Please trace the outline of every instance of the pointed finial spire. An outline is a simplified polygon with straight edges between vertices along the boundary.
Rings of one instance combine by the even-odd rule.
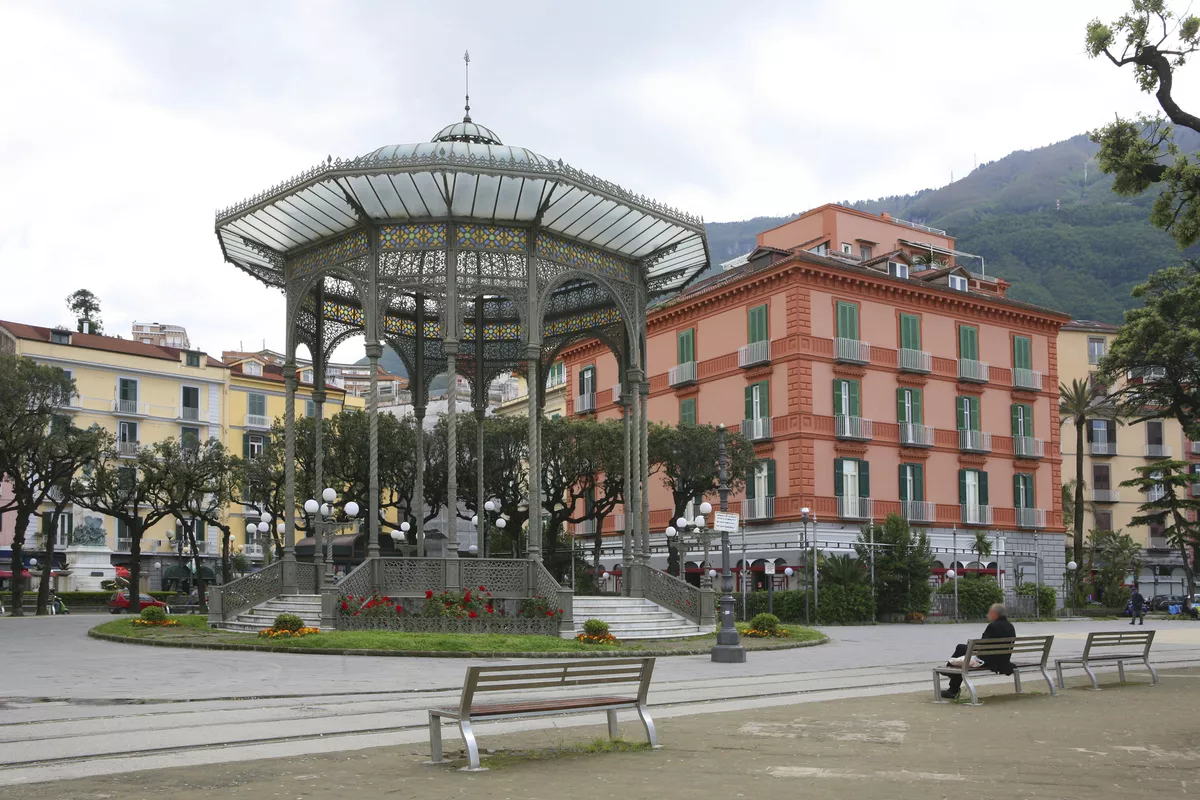
[[[464,51],[465,77],[465,109],[464,122],[471,122],[469,100],[469,66],[470,62],[469,51]]]

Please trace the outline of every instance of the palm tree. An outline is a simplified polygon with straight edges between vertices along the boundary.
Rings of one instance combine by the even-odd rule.
[[[923,269],[941,269],[950,266],[943,256],[931,252],[927,254],[918,253],[913,256],[913,264]]]
[[[1082,563],[1084,543],[1084,513],[1085,509],[1084,494],[1083,457],[1086,427],[1089,417],[1103,416],[1115,418],[1113,405],[1091,380],[1077,378],[1069,385],[1060,383],[1060,424],[1065,424],[1069,419],[1075,428],[1075,463],[1074,496],[1070,504],[1073,518],[1073,560],[1077,563]]]
[[[1063,514],[1065,519],[1074,519],[1075,490],[1077,481],[1073,479],[1062,483],[1062,502]],[[1099,507],[1093,500],[1085,500],[1085,513],[1094,515]],[[1086,496],[1087,488],[1086,480],[1083,484],[1083,491]]]
[[[822,559],[819,567],[821,580],[830,585],[842,585],[846,586],[859,585],[866,581],[867,575],[863,565],[859,560],[847,555],[833,555]]]
[[[992,554],[992,544],[989,539],[987,532],[983,531],[975,532],[975,539],[971,547],[971,551],[977,554],[979,563],[982,565],[986,563],[986,559]]]

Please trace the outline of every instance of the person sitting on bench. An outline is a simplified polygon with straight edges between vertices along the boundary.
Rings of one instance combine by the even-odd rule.
[[[988,624],[981,638],[990,639],[1012,638],[1016,636],[1015,628],[1007,618],[1005,605],[999,603],[991,605],[987,615]],[[982,658],[984,667],[998,674],[1012,675],[1011,655],[1005,654],[998,655],[987,655]],[[961,675],[949,675],[949,689],[942,690],[942,698],[955,699],[959,694],[963,679]],[[966,655],[967,644],[958,644],[952,657],[961,659]],[[947,666],[955,666],[949,662]]]

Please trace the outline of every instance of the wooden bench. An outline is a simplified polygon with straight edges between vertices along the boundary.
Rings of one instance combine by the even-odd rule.
[[[1012,660],[1013,677],[1017,694],[1022,692],[1021,675],[1023,671],[1037,671],[1046,682],[1052,695],[1056,695],[1055,686],[1046,669],[1049,654],[1054,636],[1030,636],[1021,637],[968,640],[962,667],[942,666],[933,668],[934,700],[939,703],[950,702],[941,697],[940,676],[961,675],[971,697],[971,705],[981,705],[970,675],[991,672],[988,667],[969,668],[972,658],[977,657],[982,660],[986,657],[1008,655],[1014,659],[1021,657],[1029,660],[1024,661]]]
[[[1088,634],[1082,656],[1055,660],[1059,688],[1065,688],[1063,666],[1080,664],[1090,678],[1093,690],[1099,691],[1098,680],[1090,665],[1116,661],[1118,667],[1120,682],[1126,682],[1125,661],[1141,661],[1152,675],[1152,683],[1157,684],[1159,680],[1157,673],[1149,661],[1149,653],[1155,634],[1155,630],[1133,632],[1092,632]],[[1091,653],[1094,648],[1127,648],[1122,652],[1105,652],[1098,654]]]
[[[654,749],[659,747],[653,722],[648,711],[647,699],[655,658],[594,660],[589,658],[569,662],[469,667],[458,707],[428,710],[432,764],[443,763],[441,728],[443,718],[457,721],[468,752],[468,771],[480,770],[480,758],[472,723],[526,717],[571,714],[593,711],[606,711],[609,737],[618,738],[617,710],[635,709],[645,728],[649,742]],[[570,696],[509,699],[505,702],[476,703],[478,693],[506,692],[577,687],[607,687],[612,684],[637,684],[636,694]]]

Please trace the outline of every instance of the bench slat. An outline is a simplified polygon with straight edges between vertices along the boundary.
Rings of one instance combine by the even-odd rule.
[[[581,686],[588,686],[606,684],[628,683],[632,682],[625,678],[600,678],[596,679],[566,680],[550,680],[532,681],[515,684],[502,685],[498,684],[477,685],[474,690],[477,693],[484,692],[513,691],[540,688],[555,688]]]
[[[567,678],[579,678],[607,676],[627,676],[629,680],[634,681],[640,679],[642,669],[640,665],[634,668],[584,669],[580,668],[568,669],[560,669],[555,672],[548,671],[533,675],[505,673],[495,674],[481,673],[477,679],[477,683],[517,682],[530,679],[542,680],[552,678],[557,675]]]
[[[642,666],[644,659],[640,658],[625,658],[621,659],[589,659],[585,662],[574,662],[567,664],[560,662],[555,662],[547,664],[527,664],[491,665],[474,667],[480,674],[502,672],[515,672],[536,673],[541,671],[560,672],[565,668],[621,666]]]
[[[506,703],[492,703],[476,705],[472,707],[470,716],[474,718],[495,715],[505,715],[554,711],[566,711],[618,705],[633,705],[638,701],[633,697],[608,696],[606,697],[562,698],[550,700],[537,700]],[[452,716],[459,713],[458,709],[438,709],[434,712]]]

